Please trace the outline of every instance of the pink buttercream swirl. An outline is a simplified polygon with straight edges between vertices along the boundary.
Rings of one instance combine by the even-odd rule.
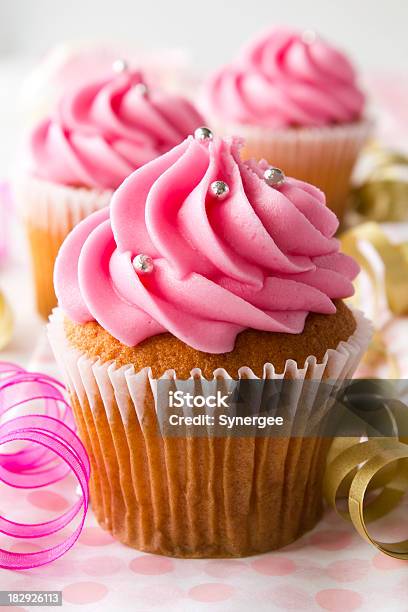
[[[309,33],[302,34],[294,31],[276,28],[269,31],[245,47],[237,61],[220,69],[206,81],[203,92],[203,107],[210,117],[225,119],[231,122],[277,128],[296,126],[310,127],[352,122],[361,118],[364,107],[364,97],[357,84],[355,70],[345,55],[318,37],[312,38]]]
[[[55,267],[55,285],[60,305],[69,318],[80,323],[95,320],[122,343],[132,346],[151,336],[168,331],[195,349],[215,353],[232,351],[237,333],[247,328],[276,332],[301,333],[308,312],[333,313],[336,309],[331,299],[349,297],[353,292],[352,280],[358,272],[358,266],[351,258],[339,253],[339,243],[333,236],[338,226],[337,217],[326,207],[323,193],[313,186],[289,177],[278,187],[269,186],[262,177],[267,163],[243,162],[239,156],[239,142],[217,139],[205,144],[190,137],[169,152],[132,173],[113,195],[110,208],[95,213],[83,221],[72,231],[61,248]],[[141,253],[152,257],[154,267],[150,274],[139,274],[132,265],[133,258]],[[212,195],[210,185],[217,180],[225,181],[230,188],[228,197],[219,199]]]
[[[113,73],[107,78],[78,86],[63,95],[53,117],[45,119],[34,130],[29,141],[30,169],[35,176],[57,183],[94,188],[115,189],[130,173],[178,144],[203,123],[203,119],[191,103],[182,97],[168,94],[154,88],[146,90],[140,72],[125,71],[119,74]]]

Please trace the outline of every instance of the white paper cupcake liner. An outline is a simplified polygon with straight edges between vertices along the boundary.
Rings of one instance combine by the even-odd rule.
[[[216,557],[245,556],[285,546],[315,525],[322,512],[321,484],[325,459],[330,445],[329,439],[293,437],[289,428],[280,438],[249,436],[216,436],[192,437],[187,429],[183,437],[162,436],[157,411],[157,385],[161,381],[193,393],[207,396],[222,388],[232,379],[224,369],[216,369],[212,381],[204,380],[199,369],[193,369],[189,381],[178,381],[175,371],[169,370],[156,381],[148,367],[136,373],[132,365],[120,367],[87,356],[71,346],[65,335],[63,313],[57,308],[50,317],[49,339],[69,389],[80,435],[89,453],[92,467],[91,500],[99,522],[121,541],[142,550],[181,557]],[[299,381],[290,397],[286,393],[285,408],[306,422],[313,418],[319,384],[306,388],[304,380],[339,382],[351,377],[370,339],[371,325],[360,312],[356,312],[357,329],[347,342],[341,342],[336,350],[329,349],[320,364],[312,356],[301,366],[288,359],[282,373],[275,372],[273,365],[265,363],[262,381],[289,378]],[[249,367],[239,369],[239,378],[257,379]],[[192,409],[186,409],[183,414],[190,415]]]
[[[109,190],[90,189],[83,187],[73,187],[54,183],[33,177],[25,177],[14,181],[14,189],[20,214],[23,220],[35,226],[47,231],[59,233],[68,232],[80,221],[91,213],[108,205],[113,192]]]
[[[94,211],[106,207],[110,201],[112,191],[70,187],[27,176],[14,182],[14,191],[20,216],[25,226],[30,249],[36,297],[37,309],[42,316],[47,318],[56,302],[53,284],[53,271],[55,259],[62,242],[75,225]]]

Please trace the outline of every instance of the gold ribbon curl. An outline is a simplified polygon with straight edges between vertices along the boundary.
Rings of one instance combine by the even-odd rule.
[[[381,309],[381,301],[384,289],[387,304],[391,313],[397,316],[408,315],[408,243],[395,244],[391,242],[378,224],[373,222],[367,222],[352,228],[345,232],[340,237],[343,252],[355,258],[368,277],[373,290],[374,310],[374,320],[379,317]],[[363,360],[369,365],[374,366],[381,361],[387,361],[391,378],[398,378],[400,374],[397,362],[393,354],[388,351],[381,330],[376,330],[369,348]],[[381,283],[373,263],[364,253],[360,245],[365,242],[371,244],[376,251],[384,266],[384,287]],[[351,301],[356,307],[361,307],[361,290],[357,280],[356,292]]]
[[[356,437],[341,437],[335,438],[329,453],[323,484],[323,493],[328,504],[332,506],[341,517],[352,522],[359,535],[385,554],[399,559],[408,560],[408,539],[397,542],[382,542],[372,537],[366,525],[388,514],[398,506],[408,489],[408,437],[398,437],[397,431],[407,427],[408,406],[396,400],[386,407],[388,417],[394,433],[393,437],[374,437],[364,441]],[[337,504],[340,498],[347,499],[347,510],[341,510]],[[376,497],[366,504],[366,493],[377,491]]]
[[[397,542],[383,542],[371,537],[367,524],[386,515],[398,506],[408,488],[408,438],[372,438],[363,442],[358,438],[340,438],[335,439],[329,454],[324,480],[324,495],[328,503],[333,506],[338,514],[347,520],[351,521],[359,534],[384,554],[400,559],[408,560],[408,539]],[[341,235],[342,250],[356,259],[369,278],[373,291],[375,319],[380,313],[380,306],[384,291],[389,310],[396,316],[408,315],[408,243],[392,244],[379,225],[374,222],[367,222],[350,229]],[[400,378],[400,372],[396,359],[389,351],[383,337],[382,331],[378,328],[364,359],[370,365],[374,365],[383,360],[389,364],[390,378]],[[360,245],[366,241],[374,247],[384,266],[384,286],[380,282],[374,265],[364,253]],[[390,417],[394,418],[398,427],[408,416],[408,406],[403,406],[403,410]],[[357,306],[361,306],[361,294],[358,287],[352,303]],[[347,510],[339,509],[338,500],[342,497],[347,499]],[[366,503],[366,494],[374,491],[378,493],[370,503]]]
[[[387,514],[399,504],[408,488],[408,446],[394,439],[384,438],[373,438],[364,442],[356,442],[350,438],[348,444],[343,437],[334,441],[334,445],[339,444],[332,454],[325,472],[323,489],[326,500],[336,511],[341,517],[351,521],[359,534],[383,553],[396,558],[408,560],[408,539],[397,542],[382,542],[372,537],[369,532],[366,523],[373,521]],[[365,506],[365,496],[370,489],[377,488],[381,481],[382,471],[394,468],[385,480],[384,487],[374,500]],[[348,495],[348,510],[340,510],[338,506],[338,495],[343,483],[350,480]],[[374,480],[380,476],[380,480],[373,486]]]
[[[0,350],[4,348],[9,342],[12,336],[14,325],[14,323],[12,311],[7,301],[4,296],[0,290]]]
[[[344,233],[340,237],[343,251],[355,258],[368,276],[373,287],[375,304],[378,310],[382,289],[378,279],[376,271],[372,263],[362,252],[359,243],[365,241],[370,243],[375,249],[384,264],[384,275],[385,292],[388,305],[392,313],[398,316],[408,314],[408,243],[396,244],[391,242],[378,224],[373,222],[367,222],[352,228]]]
[[[408,156],[395,151],[391,151],[375,146],[367,151],[368,159],[371,163],[371,168],[364,181],[361,185],[353,189],[351,195],[351,208],[367,219],[378,222],[393,221],[408,221]]]

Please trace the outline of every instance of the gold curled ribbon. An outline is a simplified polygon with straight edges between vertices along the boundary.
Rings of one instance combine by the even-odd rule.
[[[390,151],[376,146],[367,150],[367,160],[371,167],[363,182],[351,191],[351,208],[368,219],[379,222],[390,221],[408,221],[408,156],[395,151]]]
[[[399,504],[408,488],[408,446],[393,438],[373,438],[363,442],[356,438],[336,438],[334,442],[329,456],[324,479],[323,490],[326,501],[345,519],[351,521],[361,536],[385,554],[401,559],[408,559],[408,539],[395,543],[382,542],[373,538],[368,531],[366,523],[376,520],[387,514]],[[382,491],[365,507],[366,492],[382,487]],[[338,498],[346,493],[348,489],[348,510],[340,510],[338,506]]]
[[[373,222],[367,222],[352,228],[343,233],[340,237],[343,252],[354,257],[368,277],[373,290],[374,320],[379,318],[381,310],[381,302],[385,294],[386,301],[391,312],[395,315],[399,316],[408,314],[408,243],[396,244],[391,242],[378,224]],[[364,362],[371,366],[376,366],[379,362],[385,360],[388,364],[390,378],[399,378],[400,374],[397,361],[393,354],[388,350],[383,338],[382,331],[378,329],[375,333],[369,348],[364,357]],[[384,284],[382,284],[373,263],[361,247],[364,242],[369,244],[374,248],[381,260],[384,267]],[[357,279],[355,296],[350,301],[357,307],[362,307],[361,289]]]
[[[376,499],[377,503],[373,502],[373,506],[393,508],[398,504],[408,487],[408,446],[401,444],[397,446],[384,450],[367,461],[357,473],[351,484],[349,496],[349,506],[350,518],[360,535],[379,549],[382,553],[401,559],[408,560],[408,539],[390,543],[382,542],[371,537],[367,528],[364,518],[364,497],[369,484],[374,476],[381,470],[394,462],[399,462],[400,468],[392,481],[387,485]]]
[[[338,456],[343,456],[347,457],[345,451],[356,446],[360,449],[361,437],[336,437],[333,442],[329,451],[327,459],[327,466],[336,460]],[[406,420],[405,414],[401,414],[400,410],[400,406],[407,407],[401,402],[394,403],[392,409],[386,403],[384,407],[389,422],[390,430],[394,432],[393,440],[398,442],[398,424]],[[388,484],[395,474],[395,469],[388,468],[375,476],[370,483],[369,490],[375,490]],[[351,486],[352,481],[358,469],[358,463],[355,468],[349,472],[337,486],[336,496],[347,497]],[[385,382],[380,379],[377,382],[377,390],[382,389],[382,394],[389,394],[391,389],[383,384]],[[334,470],[337,464],[333,463]],[[404,442],[403,437],[399,441]]]
[[[408,446],[393,439],[376,438],[363,442],[353,443],[349,446],[345,446],[327,466],[324,482],[324,494],[328,503],[332,505],[338,514],[347,520],[351,520],[356,529],[361,536],[385,554],[401,559],[408,559],[408,539],[392,543],[382,542],[373,538],[368,531],[366,523],[373,521],[387,514],[398,505],[408,488]],[[365,496],[374,480],[385,468],[389,468],[394,462],[398,465],[392,472],[392,478],[388,479],[380,494],[366,507],[364,507]],[[344,511],[340,510],[337,503],[339,489],[342,483],[352,475],[348,496],[348,510]]]
[[[367,222],[352,228],[345,232],[340,237],[343,251],[356,259],[368,276],[373,287],[375,303],[378,312],[382,288],[379,282],[378,276],[373,264],[363,253],[360,247],[361,242],[369,242],[375,249],[381,259],[384,266],[384,279],[386,299],[390,309],[395,315],[401,315],[408,314],[408,244],[393,244],[377,223]]]
[[[7,301],[2,293],[0,291],[0,350],[4,348],[9,342],[11,338],[13,331],[14,324],[12,311]]]

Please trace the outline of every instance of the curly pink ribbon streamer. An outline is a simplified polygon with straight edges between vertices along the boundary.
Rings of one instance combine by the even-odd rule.
[[[88,508],[89,496],[88,486],[90,471],[89,458],[83,445],[74,431],[75,426],[71,409],[63,395],[64,386],[52,377],[41,373],[29,372],[18,366],[7,362],[0,362],[0,419],[11,409],[23,406],[34,401],[41,401],[44,414],[31,414],[15,417],[0,424],[0,446],[8,442],[23,441],[28,443],[24,448],[13,453],[0,454],[0,481],[15,488],[37,488],[49,485],[62,479],[72,471],[78,480],[82,495],[72,507],[57,518],[43,523],[35,524],[16,523],[0,515],[0,532],[16,538],[36,538],[51,535],[65,528],[81,512],[79,523],[71,535],[58,544],[40,551],[31,553],[18,553],[0,549],[0,567],[10,569],[29,569],[52,562],[67,552],[77,540],[82,530]]]

